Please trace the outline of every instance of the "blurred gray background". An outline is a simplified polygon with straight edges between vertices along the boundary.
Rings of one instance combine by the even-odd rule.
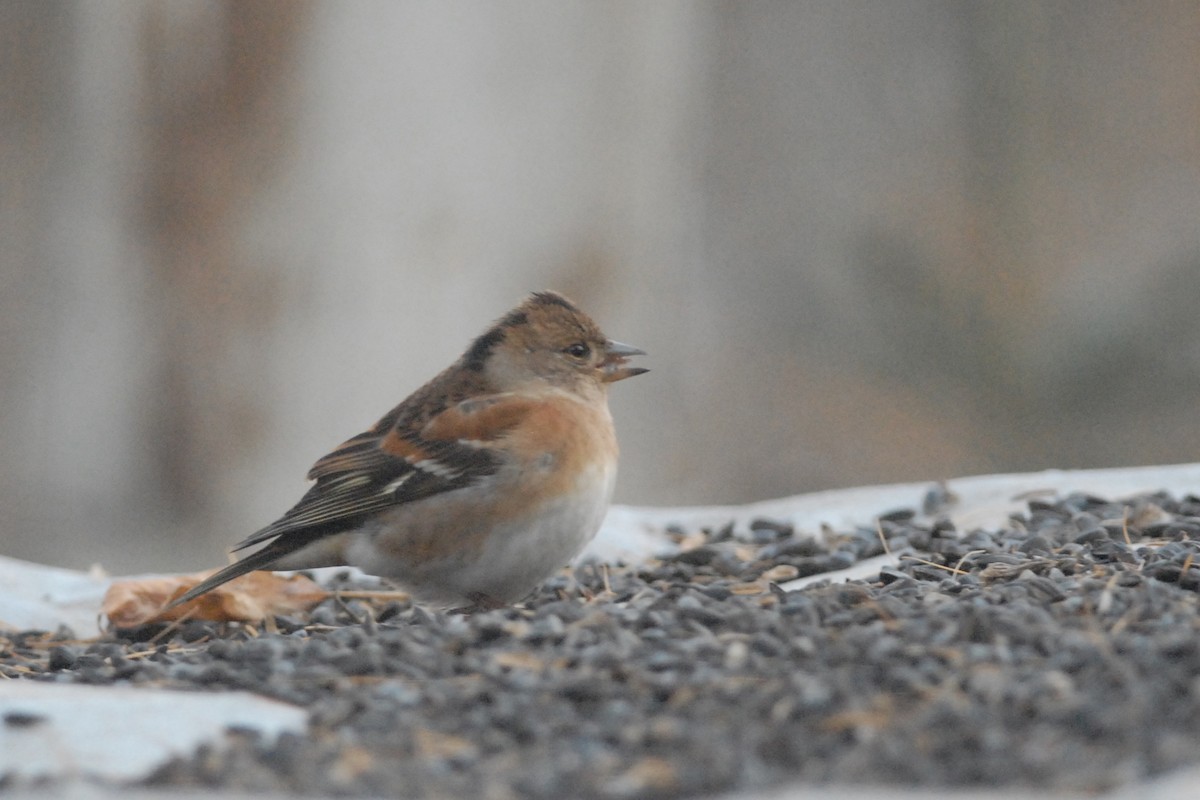
[[[201,569],[223,563],[223,549],[277,516],[302,494],[307,466],[333,446],[364,428],[457,355],[470,339],[531,290],[553,287],[574,297],[615,337],[650,350],[651,375],[615,387],[612,400],[624,451],[617,500],[641,505],[740,502],[830,487],[1055,467],[1109,466],[1200,460],[1200,4],[1193,2],[671,2],[390,2],[6,0],[0,4],[0,554],[77,567],[101,561],[112,572]]]

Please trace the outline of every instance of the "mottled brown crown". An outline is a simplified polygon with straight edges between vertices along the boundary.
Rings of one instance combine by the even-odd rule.
[[[574,338],[603,345],[605,337],[595,322],[564,296],[552,291],[542,291],[534,293],[521,304],[509,312],[473,342],[464,355],[463,366],[474,371],[482,371],[489,357],[500,343],[507,341],[527,348],[549,337],[564,340]]]

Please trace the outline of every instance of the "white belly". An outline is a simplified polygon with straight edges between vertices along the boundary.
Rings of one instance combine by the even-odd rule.
[[[540,507],[518,521],[499,521],[490,513],[495,505],[496,488],[467,488],[401,506],[383,514],[348,537],[345,547],[346,562],[371,574],[391,577],[406,587],[419,601],[438,604],[459,605],[473,602],[472,595],[480,594],[505,603],[517,601],[581,552],[598,531],[610,502],[616,471],[611,466],[582,476],[574,491]],[[382,540],[437,543],[436,552],[419,558],[420,544],[414,544],[408,553],[403,546],[383,546]]]

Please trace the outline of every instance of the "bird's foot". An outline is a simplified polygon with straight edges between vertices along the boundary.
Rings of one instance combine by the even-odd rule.
[[[466,599],[470,601],[470,605],[460,607],[452,609],[446,613],[461,615],[468,615],[484,611],[495,610],[506,607],[507,604],[483,592],[471,592],[466,595]]]

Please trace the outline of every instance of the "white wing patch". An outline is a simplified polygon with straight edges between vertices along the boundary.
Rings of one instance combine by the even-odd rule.
[[[381,494],[388,495],[393,493],[408,480],[409,480],[414,473],[408,472],[403,475],[386,484],[380,491]]]
[[[461,474],[461,470],[447,465],[442,462],[435,459],[424,459],[413,464],[415,468],[429,473],[441,478],[448,480],[452,480],[458,478]]]

